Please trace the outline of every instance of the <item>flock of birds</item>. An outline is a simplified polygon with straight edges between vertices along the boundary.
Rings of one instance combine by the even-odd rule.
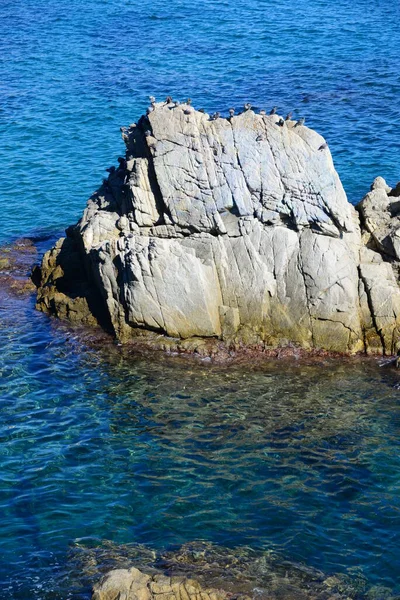
[[[250,110],[259,110],[259,114],[264,116],[268,113],[263,109],[253,108],[252,104],[248,102],[244,104],[243,109],[237,114],[242,114]],[[181,105],[180,100],[173,100],[172,96],[167,96],[164,102],[163,106],[168,106],[177,107]],[[192,101],[190,97],[182,104],[184,107],[184,114],[190,114],[193,112]],[[156,98],[153,96],[149,96],[150,105],[147,109],[147,116],[156,109]],[[289,112],[284,119],[280,117],[276,124],[281,127],[285,126],[285,122],[292,120],[292,112]],[[298,127],[303,126],[306,118],[302,117],[297,120],[293,127]],[[120,130],[125,141],[128,141],[127,131],[127,127],[121,127]],[[236,109],[232,107],[228,109],[229,116],[227,118],[228,120],[232,119],[236,112]],[[210,120],[216,120],[221,117],[221,112],[216,112],[210,116]],[[117,170],[120,171],[126,166],[126,160],[122,159],[123,163],[118,159],[120,163]],[[277,113],[278,107],[274,106],[270,111],[268,115],[272,116]],[[328,147],[328,143],[324,142],[317,150],[322,151]],[[151,130],[145,130],[144,134],[146,138],[152,136]],[[205,109],[201,108],[197,111],[205,114]],[[135,126],[137,124],[135,123],[129,127]]]
[[[150,105],[147,109],[147,114],[149,114],[155,110],[156,106],[156,98],[153,96],[149,96]],[[171,104],[177,107],[181,104],[179,100],[174,101],[171,96],[167,96],[164,102],[164,107]],[[285,119],[280,118],[276,125],[283,127],[286,121],[292,120],[292,112],[289,112]],[[193,109],[191,108],[192,102],[191,98],[188,98],[185,103],[186,108],[184,110],[184,114],[190,114]],[[237,114],[241,114],[250,110],[253,108],[251,103],[245,103],[242,111]],[[306,118],[302,117],[296,121],[294,127],[303,126]],[[221,117],[221,112],[215,112],[210,116],[210,120],[215,120]],[[235,115],[236,109],[232,107],[228,111],[229,115],[228,119],[231,119]],[[274,106],[269,113],[271,116],[276,114],[278,107]],[[263,109],[259,109],[259,115],[265,115],[268,113]],[[201,108],[197,112],[205,113],[205,109]]]

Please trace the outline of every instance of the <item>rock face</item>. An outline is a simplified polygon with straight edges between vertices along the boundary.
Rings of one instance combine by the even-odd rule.
[[[156,600],[206,600],[226,600],[232,596],[223,590],[210,589],[204,589],[197,581],[183,577],[169,577],[162,574],[158,574],[151,576],[143,573],[134,567],[127,569],[121,569],[113,570],[103,577],[99,583],[94,586],[92,600]],[[241,595],[237,597],[244,600],[249,600],[249,596]]]
[[[175,339],[179,347],[194,348],[203,339],[221,340],[227,346],[247,346],[276,347],[291,343],[307,349],[315,348],[348,353],[360,351],[392,354],[400,345],[400,292],[397,269],[400,252],[399,222],[396,215],[397,197],[379,177],[359,207],[362,220],[348,201],[323,138],[311,129],[290,120],[279,126],[279,116],[259,115],[250,110],[234,117],[213,119],[187,105],[157,104],[148,115],[122,132],[127,152],[97,192],[90,198],[82,218],[43,259],[37,304],[38,308],[86,324],[100,323],[124,343],[148,331]]]

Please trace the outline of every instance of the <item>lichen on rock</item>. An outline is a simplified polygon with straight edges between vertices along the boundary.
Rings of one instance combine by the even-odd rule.
[[[396,195],[380,177],[359,207],[360,216],[347,199],[325,140],[313,130],[288,120],[282,127],[276,115],[261,115],[249,110],[233,117],[212,119],[190,106],[158,103],[148,115],[123,131],[127,154],[90,199],[80,221],[44,256],[37,306],[74,322],[99,323],[124,343],[150,332],[174,339],[181,348],[191,348],[203,340],[219,340],[227,346],[276,347],[291,343],[304,348],[343,352],[395,353],[399,346],[400,293],[397,270],[400,250]]]

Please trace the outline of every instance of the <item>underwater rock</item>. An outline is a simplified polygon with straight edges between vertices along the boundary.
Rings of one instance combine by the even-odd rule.
[[[100,325],[122,342],[147,339],[150,345],[207,354],[222,346],[226,348],[250,347],[273,348],[293,344],[302,348],[347,353],[363,352],[393,355],[400,346],[400,293],[397,270],[398,255],[396,197],[380,177],[361,204],[362,230],[358,213],[347,199],[324,138],[310,128],[287,121],[280,127],[279,116],[255,114],[251,109],[234,117],[214,119],[185,105],[173,106],[160,103],[145,117],[122,132],[127,152],[89,201],[80,221],[44,256],[38,285],[37,308],[76,322]],[[375,216],[384,208],[384,216]]]
[[[79,564],[82,572],[89,570],[92,581],[96,576],[93,566],[95,562],[102,567],[97,573],[98,582],[93,585],[93,600],[116,600],[121,597],[127,600],[152,600],[156,594],[159,600],[186,600],[190,598],[208,600],[243,600],[253,598],[259,600],[342,600],[375,598],[375,588],[369,587],[366,579],[359,575],[352,577],[342,573],[329,576],[314,568],[288,561],[272,551],[258,552],[248,547],[227,548],[207,542],[199,541],[185,544],[179,548],[162,552],[153,558],[142,548],[134,547],[131,551],[127,545],[118,548],[110,543],[81,555]],[[137,556],[131,558],[131,564],[127,566],[127,556],[133,551]],[[382,598],[395,599],[386,589]],[[105,564],[113,565],[108,572],[101,571]],[[106,556],[107,548],[111,555],[110,561]]]
[[[31,294],[36,289],[29,275],[32,268],[32,264],[36,258],[37,250],[33,239],[27,238],[21,238],[16,240],[11,244],[0,247],[0,287],[2,291],[15,295],[20,296]]]
[[[156,552],[145,546],[134,544],[118,544],[105,540],[94,546],[90,540],[80,540],[70,548],[68,566],[68,580],[76,589],[93,588],[94,600],[108,600],[119,597],[129,599],[127,587],[131,585],[137,595],[131,598],[140,597],[139,591],[145,582],[148,589],[149,581],[161,582],[165,591],[173,584],[188,582],[196,589],[206,593],[210,598],[237,599],[253,598],[257,600],[369,600],[376,597],[376,591],[360,573],[351,574],[339,573],[328,575],[317,569],[304,564],[291,561],[272,550],[256,550],[247,546],[228,548],[204,541],[188,542],[179,547]],[[400,600],[386,588],[381,600]],[[179,600],[179,595],[170,592],[170,600]]]

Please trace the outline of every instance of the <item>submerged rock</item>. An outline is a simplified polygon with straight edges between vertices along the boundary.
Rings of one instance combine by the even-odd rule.
[[[400,292],[397,270],[396,198],[381,177],[361,204],[362,222],[347,198],[333,164],[329,149],[320,135],[306,127],[287,120],[281,127],[277,115],[256,115],[251,109],[235,117],[210,119],[208,115],[183,105],[157,104],[149,114],[122,132],[127,150],[117,169],[110,168],[108,178],[90,199],[82,218],[43,259],[36,307],[76,322],[102,325],[124,343],[149,333],[150,343],[165,347],[209,351],[209,339],[229,347],[247,346],[276,347],[291,343],[304,348],[343,352],[395,353],[400,345]],[[388,198],[385,218],[373,219]]]
[[[366,600],[378,597],[375,593],[376,588],[371,588],[366,579],[359,574],[352,577],[344,573],[328,576],[314,568],[286,560],[272,551],[258,552],[248,547],[227,548],[207,542],[198,541],[185,544],[178,549],[162,552],[151,560],[142,548],[142,557],[139,552],[128,567],[126,558],[130,551],[127,546],[111,548],[113,567],[101,576],[93,571],[93,563],[97,562],[102,567],[110,562],[104,555],[105,548],[94,549],[84,559],[92,558],[89,567],[91,579],[98,578],[93,587],[92,600],[152,600],[156,597],[160,600],[247,600],[349,600],[353,599]],[[389,589],[379,588],[382,593],[381,598],[395,599]],[[87,571],[86,564],[81,562],[81,572]],[[121,556],[117,559],[118,550]]]
[[[29,238],[22,238],[14,241],[12,244],[0,247],[0,287],[3,293],[9,293],[19,296],[30,294],[35,291],[35,287],[29,275],[32,268],[32,263],[36,260],[37,250],[34,240]]]

